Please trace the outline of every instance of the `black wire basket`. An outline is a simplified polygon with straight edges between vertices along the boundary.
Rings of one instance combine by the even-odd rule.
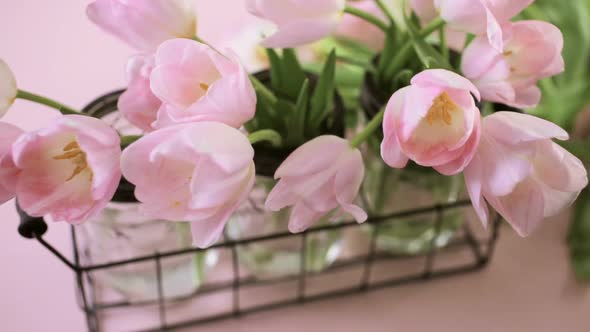
[[[152,308],[158,313],[157,320],[150,326],[143,325],[129,328],[134,331],[168,331],[282,307],[411,283],[477,271],[486,266],[492,257],[497,239],[501,217],[496,214],[488,230],[482,231],[479,225],[476,230],[470,222],[464,222],[447,245],[439,247],[435,242],[441,231],[445,214],[460,209],[462,213],[473,213],[469,200],[461,200],[454,203],[416,208],[381,216],[371,216],[366,223],[372,226],[363,251],[338,260],[322,271],[310,271],[306,266],[307,239],[311,235],[326,233],[336,230],[349,231],[359,231],[364,226],[352,221],[315,227],[300,234],[284,232],[246,238],[234,239],[226,235],[223,240],[207,249],[190,247],[120,260],[97,264],[85,264],[80,260],[83,253],[77,227],[71,226],[71,237],[73,249],[72,258],[68,258],[42,238],[48,227],[42,218],[32,218],[19,209],[21,220],[19,232],[22,236],[36,240],[73,271],[75,276],[78,302],[86,317],[88,330],[92,332],[103,331],[102,317],[107,313],[111,314],[134,308]],[[227,261],[230,277],[226,280],[208,282],[190,294],[176,297],[166,296],[162,280],[163,264],[168,260],[214,249],[227,251]],[[299,265],[297,273],[284,276],[258,278],[242,273],[239,253],[240,247],[271,240],[283,240],[287,239],[300,241]],[[134,264],[152,264],[157,280],[154,286],[157,296],[153,299],[134,301],[125,300],[105,301],[98,296],[101,286],[96,282],[95,273],[109,269],[133,265]],[[380,251],[376,245],[380,227],[411,216],[432,215],[435,235],[426,251],[415,254],[393,254]],[[223,308],[211,314],[187,315],[181,319],[169,317],[175,306],[170,305],[207,298],[221,293],[228,298]],[[102,117],[115,111],[120,90],[102,97],[88,105],[83,111],[94,116]],[[252,289],[258,294],[264,294],[264,289],[287,283],[293,286],[292,291],[282,294],[280,299],[267,299],[262,303],[248,304],[246,293]],[[328,280],[331,287],[325,287],[327,283],[317,282],[321,278]],[[408,260],[413,262],[413,269],[406,269]]]

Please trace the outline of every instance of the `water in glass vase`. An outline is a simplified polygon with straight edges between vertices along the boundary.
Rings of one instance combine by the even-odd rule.
[[[260,279],[290,275],[299,273],[301,266],[301,253],[305,251],[305,266],[307,272],[318,272],[324,269],[334,262],[340,254],[342,247],[341,231],[336,230],[309,233],[306,238],[306,249],[302,251],[302,237],[294,236],[284,237],[238,246],[238,256],[241,264],[245,266],[252,275]],[[243,239],[288,232],[288,222],[290,209],[286,208],[278,212],[267,211],[264,207],[264,203],[268,194],[276,182],[271,178],[258,176],[249,198],[235,213],[227,227],[228,235],[233,239]],[[323,223],[336,222],[334,217],[328,217]]]
[[[82,258],[85,264],[98,264],[118,261],[143,256],[152,255],[156,252],[162,252],[191,247],[191,240],[190,224],[186,223],[149,219],[138,212],[138,203],[116,203],[112,202],[96,217],[80,226],[83,243]],[[166,258],[161,259],[161,276],[164,299],[177,298],[193,294],[204,282],[206,274],[217,262],[217,255],[215,251],[208,251]],[[92,276],[102,285],[114,290],[129,301],[142,301],[158,299],[158,289],[156,267],[154,259],[95,271]]]
[[[388,215],[397,212],[456,202],[461,194],[462,180],[461,175],[451,176],[444,176],[432,169],[410,164],[404,169],[391,169],[377,155],[365,157],[367,169],[363,190],[364,201],[370,214],[374,216]],[[376,226],[366,227],[371,232],[377,231],[376,246],[381,250],[392,254],[407,255],[421,254],[431,250],[432,246],[440,248],[446,246],[452,239],[457,230],[462,226],[464,220],[460,209],[445,210],[439,227],[437,231],[437,216],[435,212],[388,220]]]

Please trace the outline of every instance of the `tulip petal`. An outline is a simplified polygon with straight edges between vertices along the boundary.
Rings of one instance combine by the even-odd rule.
[[[2,117],[10,107],[13,103],[17,96],[18,91],[17,86],[16,80],[13,73],[5,62],[0,58],[0,117]]]
[[[427,87],[439,87],[441,86],[459,90],[466,90],[471,92],[475,96],[477,100],[481,99],[479,91],[473,83],[467,79],[457,74],[447,70],[441,69],[430,69],[422,72],[414,76],[411,81],[412,85]]]
[[[308,44],[326,37],[330,35],[336,28],[338,22],[335,20],[324,20],[302,19],[302,20],[282,26],[279,30],[262,42],[262,46],[269,48],[290,48]]]
[[[367,220],[367,213],[359,206],[352,204],[358,193],[364,178],[364,166],[361,154],[359,150],[354,150],[346,162],[344,162],[338,172],[337,172],[334,184],[334,191],[336,194],[336,198],[342,210],[352,215],[359,224]]]
[[[570,137],[567,132],[558,126],[550,122],[531,115],[512,112],[498,112],[484,118],[483,127],[485,132],[506,143],[514,144],[543,139],[556,138],[560,140],[566,140]]]
[[[588,179],[586,169],[581,161],[567,150],[555,143],[549,140],[537,142],[538,147],[534,162],[535,172],[542,182],[554,190],[568,192],[580,192],[588,183]]]
[[[484,199],[482,190],[483,188],[483,166],[477,154],[472,160],[470,164],[465,168],[464,173],[465,182],[468,193],[473,206],[478,216],[484,227],[487,227],[489,218],[489,214],[487,205]]]
[[[304,146],[300,147],[293,152],[289,156],[276,171],[274,177],[276,179],[287,176],[292,177],[307,175],[318,172],[330,167],[333,163],[348,147],[347,141],[339,137],[331,135],[323,135],[315,138],[307,142]]]
[[[515,230],[520,236],[525,237],[531,234],[540,224],[544,218],[545,205],[543,192],[538,184],[531,179],[528,179],[518,184],[509,195],[498,197],[490,196],[486,196],[488,201],[506,220]]]
[[[312,224],[320,218],[322,214],[315,211],[310,207],[302,200],[296,203],[292,209],[288,225],[288,228],[291,233],[299,233],[304,231],[309,228]]]

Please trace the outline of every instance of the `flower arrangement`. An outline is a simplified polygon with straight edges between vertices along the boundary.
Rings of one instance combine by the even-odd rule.
[[[143,135],[123,136],[105,122],[47,98],[19,89],[8,65],[0,60],[0,115],[5,113],[16,98],[42,103],[63,113],[52,125],[28,133],[0,121],[0,203],[15,198],[27,214],[78,225],[99,213],[112,199],[122,178],[132,183],[143,214],[165,220],[190,222],[194,245],[204,249],[217,241],[234,212],[249,198],[257,174],[274,176],[277,181],[265,200],[264,208],[274,212],[290,207],[288,227],[291,232],[302,232],[332,214],[350,215],[361,224],[367,219],[366,209],[357,197],[366,174],[361,150],[377,145],[384,165],[396,169],[411,167],[431,168],[445,177],[463,174],[467,192],[484,227],[488,221],[488,205],[496,209],[521,237],[531,234],[543,220],[571,204],[589,180],[581,160],[552,140],[568,140],[568,133],[553,123],[525,113],[505,111],[537,106],[543,96],[537,82],[564,71],[562,32],[550,23],[532,20],[512,20],[534,0],[489,1],[485,0],[367,0],[361,1],[329,0],[315,1],[244,0],[249,12],[273,24],[260,43],[264,51],[253,44],[246,50],[214,47],[196,35],[196,19],[191,6],[184,0],[121,1],[97,0],[88,6],[88,18],[102,29],[134,47],[140,53],[130,59],[127,68],[128,87],[119,100],[118,108],[128,121],[142,131]],[[377,110],[365,110],[367,121],[363,122],[359,99],[364,79],[375,89]],[[250,73],[251,63],[242,63],[256,51],[266,72]],[[311,63],[300,63],[306,51],[313,53]]]

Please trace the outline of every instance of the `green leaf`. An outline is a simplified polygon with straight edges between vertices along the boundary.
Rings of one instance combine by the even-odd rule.
[[[336,53],[334,49],[329,55],[326,61],[323,69],[315,88],[315,90],[311,98],[310,111],[307,122],[307,128],[318,129],[332,107],[335,90],[335,79],[336,57]]]
[[[389,63],[394,56],[396,48],[397,47],[395,37],[394,39],[393,34],[390,33],[386,36],[384,48],[380,56],[377,66],[377,70],[378,76],[377,78],[379,82],[383,82],[383,75]]]
[[[442,68],[446,69],[453,70],[452,66],[450,65],[448,61],[441,53],[436,50],[421,37],[419,29],[414,20],[406,16],[406,23],[408,28],[408,32],[412,41],[413,47],[415,51],[423,65],[426,69],[433,68]]]
[[[309,79],[305,79],[296,102],[291,124],[289,130],[287,138],[288,145],[293,146],[297,146],[305,141],[305,125],[306,115],[309,105],[309,98],[310,94]]]
[[[282,64],[280,58],[274,49],[266,49],[267,55],[269,59],[270,65],[271,88],[279,92],[282,85]]]
[[[283,49],[283,56],[281,64],[281,77],[284,78],[281,83],[281,88],[282,92],[293,99],[297,98],[299,94],[306,76],[297,58],[295,51],[292,49]]]

